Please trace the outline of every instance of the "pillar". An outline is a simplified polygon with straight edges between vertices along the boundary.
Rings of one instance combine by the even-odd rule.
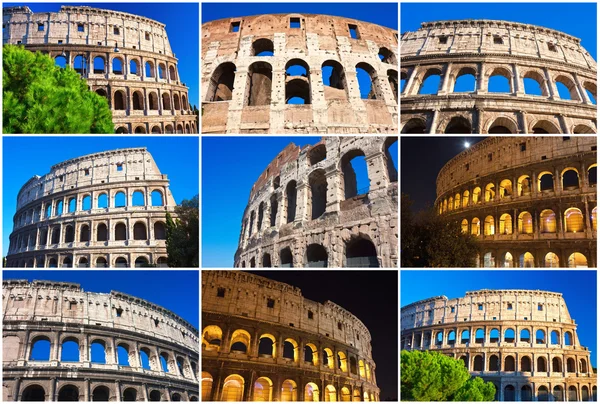
[[[431,125],[429,130],[429,134],[435,134],[439,117],[439,110],[438,108],[434,108],[433,111],[433,116],[431,121]]]

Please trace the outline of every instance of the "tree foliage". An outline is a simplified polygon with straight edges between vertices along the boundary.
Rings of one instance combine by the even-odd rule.
[[[166,263],[171,267],[199,267],[199,196],[195,195],[192,199],[183,201],[175,210],[177,217],[174,219],[168,212],[166,219],[166,241],[168,258]]]
[[[480,377],[472,378],[463,362],[437,352],[423,351],[410,351],[402,350],[401,355],[401,397],[403,401],[494,401],[495,387],[491,382],[484,382]]]
[[[56,65],[53,59],[39,52],[34,53],[24,49],[22,46],[3,45],[3,133],[113,133],[112,114],[106,98],[89,90],[87,83],[76,71],[69,67],[63,69]]]
[[[418,217],[412,213],[412,202],[404,193],[401,197],[401,242],[402,246],[401,257],[401,267],[475,267],[478,251],[477,240],[472,235],[462,233],[460,223],[456,220],[441,216],[432,210],[421,212]]]

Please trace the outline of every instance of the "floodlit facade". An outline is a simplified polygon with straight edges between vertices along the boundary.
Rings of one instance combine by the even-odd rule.
[[[576,332],[576,322],[570,316],[562,294],[536,290],[481,290],[466,292],[464,297],[449,300],[445,295],[419,301],[401,308],[401,346],[403,350],[426,350],[435,351],[462,361],[472,375],[494,383],[497,401],[597,401],[597,375],[593,372],[590,361],[590,351],[580,342]]]
[[[452,159],[440,171],[437,178],[437,199],[435,205],[440,214],[455,220],[464,233],[470,234],[478,239],[480,248],[477,264],[482,267],[597,267],[597,137],[490,137],[475,144]]]
[[[363,323],[348,311],[331,301],[320,303],[304,298],[299,288],[262,277],[238,271],[203,271],[202,276],[202,401],[379,401],[379,389],[376,382],[375,364],[372,358],[371,335]]]
[[[401,133],[547,134],[586,134],[597,133],[597,111],[595,103],[597,96],[597,63],[576,37],[544,27],[508,21],[468,19],[424,22],[418,31],[402,33],[400,48],[401,56]],[[438,91],[426,91],[431,86]]]
[[[145,300],[119,292],[103,293],[85,292],[75,283],[47,281],[5,280],[3,284],[3,370],[2,402],[19,401],[199,401],[198,348],[199,339],[198,330],[176,314]]]

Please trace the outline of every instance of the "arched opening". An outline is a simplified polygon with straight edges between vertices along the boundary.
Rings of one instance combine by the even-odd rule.
[[[72,385],[64,385],[59,391],[58,396],[58,400],[56,401],[79,401],[79,391],[77,387]]]
[[[307,247],[306,258],[307,259],[306,263],[306,267],[318,267],[323,268],[328,267],[328,255],[326,249],[322,245],[318,244],[312,244]]]
[[[441,78],[442,74],[441,70],[435,68],[433,69],[428,69],[423,76],[421,84],[419,88],[418,94],[429,95],[433,95],[438,93],[441,83]]]
[[[330,384],[325,387],[324,397],[326,402],[333,402],[337,401],[336,396],[336,391],[335,387]]]
[[[77,55],[74,59],[73,63],[73,67],[76,72],[81,75],[85,77],[86,77],[89,71],[89,60],[83,56],[81,55]]]
[[[377,71],[370,65],[366,63],[362,62],[356,65],[356,73],[361,99],[383,99],[383,97],[377,83]]]
[[[513,257],[511,253],[510,252],[506,252],[502,261],[501,262],[501,266],[507,268],[513,267],[514,266]]]
[[[500,369],[499,357],[496,355],[492,355],[489,357],[488,370],[491,371],[499,371]]]
[[[139,63],[136,59],[132,59],[131,61],[130,59],[129,74],[136,76],[140,76],[140,72]]]
[[[562,372],[562,362],[560,358],[556,357],[555,356],[552,360],[552,372]]]
[[[576,125],[573,129],[572,133],[575,134],[594,134],[596,133],[595,130],[590,127],[589,126],[580,124],[581,125]]]
[[[324,87],[324,95],[326,100],[333,100],[338,99],[343,100],[347,100],[347,85],[344,68],[338,61],[328,60],[321,65],[322,78]]]
[[[65,237],[64,242],[67,243],[72,243],[74,240],[74,229],[72,225],[67,225],[65,228]]]
[[[468,67],[463,67],[456,74],[456,79],[455,79],[452,92],[456,93],[465,92],[474,92],[476,88],[476,79],[477,73],[474,68]]]
[[[500,216],[499,225],[499,234],[504,235],[510,235],[513,233],[512,218],[510,214],[505,213]]]
[[[123,73],[123,60],[120,58],[113,58],[112,63],[112,73],[118,75],[122,75]]]
[[[510,385],[506,385],[504,389],[504,401],[515,401],[515,390],[514,386]]]
[[[504,341],[508,343],[512,343],[515,342],[515,330],[510,328],[506,330],[504,334]]]
[[[300,59],[293,59],[288,61],[285,67],[286,74],[285,83],[285,98],[286,104],[311,104],[311,98],[310,69],[307,63]]]
[[[496,266],[495,263],[495,256],[492,252],[488,252],[484,254],[484,264],[483,266],[487,268],[493,268]]]
[[[166,240],[166,231],[165,224],[162,222],[155,222],[154,225],[154,239],[157,240]]]
[[[140,364],[143,369],[151,370],[150,361],[151,351],[147,348],[141,348],[139,349],[140,355]]]
[[[180,394],[178,393],[173,393],[171,396],[171,401],[182,401],[182,398]]]
[[[571,233],[576,233],[584,231],[584,224],[583,215],[580,209],[576,208],[570,208],[565,211],[564,215],[565,227],[565,231]]]
[[[513,371],[514,373],[515,369],[515,360],[513,356],[507,356],[506,358],[505,356],[504,371],[506,372]]]
[[[135,260],[134,264],[136,268],[144,267],[148,267],[149,265],[148,259],[147,258],[142,256],[143,257],[139,257]]]
[[[293,257],[291,251],[289,247],[285,248],[280,251],[280,267],[285,268],[292,268],[293,266]]]
[[[560,134],[561,132],[554,124],[548,121],[544,120],[539,120],[541,121],[538,121],[534,124],[530,133],[537,134]]]
[[[145,77],[152,78],[156,77],[155,76],[155,72],[154,65],[151,61],[147,61],[145,64]]]
[[[549,394],[548,390],[546,386],[540,386],[538,389],[538,394],[537,401],[549,401]]]
[[[261,38],[254,41],[252,45],[253,55],[251,56],[274,56],[274,47],[273,42],[269,39],[265,38]]]
[[[133,388],[128,388],[123,391],[123,401],[137,401],[137,390]]]
[[[306,384],[305,389],[305,401],[313,402],[317,402],[322,401],[319,397],[319,389],[317,385],[317,384],[310,382]]]
[[[531,343],[531,335],[529,330],[527,329],[523,329],[520,331],[519,340],[521,342]]]
[[[115,240],[118,241],[123,241],[127,239],[127,234],[126,227],[124,223],[118,223],[115,227]]]
[[[395,55],[392,51],[385,47],[381,47],[378,52],[378,56],[380,60],[384,63],[395,65],[397,64],[397,59]]]
[[[564,393],[562,387],[558,385],[555,385],[553,389],[553,394],[554,400],[552,401],[564,401]]]
[[[163,110],[171,110],[171,100],[168,92],[163,92],[161,98],[162,96],[162,100]],[[172,128],[171,131],[172,133]]]
[[[521,358],[521,362],[520,371],[523,372],[531,372],[531,359],[527,356],[525,356]]]
[[[108,235],[107,228],[106,224],[102,223],[100,223],[97,228],[96,241],[108,241]]]
[[[90,349],[90,353],[91,363],[106,364],[106,354],[105,343],[101,340],[94,340],[91,345]]]
[[[556,217],[553,211],[549,209],[544,209],[540,214],[540,233],[556,233]]]
[[[363,195],[368,193],[370,188],[370,180],[364,152],[358,149],[353,149],[344,154],[341,160],[341,167],[344,179],[344,199],[349,199],[359,195]]]
[[[389,83],[395,101],[398,102],[398,75],[397,71],[390,69],[387,72],[388,83]]]
[[[402,128],[401,134],[425,134],[427,130],[426,124],[424,120],[417,118],[412,118],[406,122]]]
[[[314,220],[320,217],[325,213],[327,204],[327,180],[325,176],[325,170],[319,169],[312,172],[308,177],[310,193],[310,207],[309,205],[311,219]]]
[[[219,351],[221,345],[223,334],[221,328],[215,325],[209,325],[204,328],[202,335],[202,349],[208,351]]]
[[[119,365],[122,366],[127,366],[127,367],[131,366],[129,360],[129,346],[126,344],[120,343],[117,347],[117,360]]]
[[[45,392],[44,388],[38,385],[33,384],[26,387],[23,391],[21,395],[21,401],[35,401],[39,402],[46,401]]]
[[[463,219],[461,223],[461,232],[464,234],[468,234],[469,230],[469,224],[467,219]]]
[[[173,97],[174,110],[179,110],[181,109],[180,104],[180,98],[178,94],[174,94]],[[179,134],[183,133],[183,128],[180,123],[177,126],[177,133]]]
[[[504,117],[497,117],[491,124],[488,129],[488,134],[514,134],[518,133],[518,128],[516,124],[511,119]]]
[[[251,338],[249,333],[244,330],[238,329],[232,334],[230,350],[239,353],[246,353],[249,346]]]
[[[588,387],[584,385],[581,389],[581,401],[590,401],[589,391]]]
[[[253,62],[248,69],[248,82],[245,106],[246,105],[253,106],[270,105],[271,101],[272,75],[272,67],[269,63],[263,62]]]
[[[67,64],[67,60],[65,56],[60,55],[55,57],[55,65],[61,68],[65,68]]]
[[[137,91],[136,90],[133,94],[133,109],[136,110],[143,110],[144,108],[144,101],[141,92]]]
[[[518,217],[518,232],[521,234],[532,234],[533,232],[533,222],[531,214],[528,212],[521,212]]]
[[[494,218],[491,216],[487,216],[484,221],[484,235],[487,236],[494,235],[495,233],[495,229]]]
[[[203,371],[201,375],[201,401],[206,402],[211,400],[213,381],[212,375],[210,373]]]
[[[547,372],[546,359],[543,357],[541,356],[537,358],[537,372]]]
[[[559,267],[559,260],[558,256],[554,253],[552,252],[548,252],[550,253],[547,253],[544,259],[544,263],[546,268],[554,268]]]
[[[567,191],[577,189],[579,188],[579,175],[577,170],[573,168],[568,168],[562,171],[562,184],[563,190]]]
[[[149,109],[152,110],[158,110],[158,97],[155,92],[150,92],[148,96],[149,100]]]
[[[226,101],[231,100],[234,87],[235,74],[236,70],[236,66],[232,62],[227,62],[219,65],[213,73],[209,85],[209,89],[207,93],[208,97],[208,101]],[[177,106],[175,109],[179,109]]]
[[[221,396],[221,401],[230,402],[239,402],[243,401],[244,385],[244,380],[241,376],[236,374],[228,375],[223,384],[223,388]]]
[[[297,386],[296,382],[290,379],[287,379],[283,381],[281,389],[281,401],[288,402],[297,401]]]
[[[558,95],[560,99],[567,100],[581,101],[578,92],[577,87],[574,82],[571,78],[561,74],[555,78],[556,87],[558,91]]]
[[[484,366],[483,357],[482,355],[476,355],[473,359],[473,371],[477,372],[478,370],[479,372],[483,371]]]
[[[134,240],[146,240],[148,239],[147,234],[146,227],[145,223],[141,222],[136,222],[133,229],[134,236]]]
[[[297,198],[296,181],[290,181],[287,186],[286,189],[287,214],[287,223],[293,222],[296,218],[296,200]]]
[[[536,71],[528,71],[524,76],[523,82],[524,86],[524,91],[526,95],[543,96],[548,96],[545,84],[545,79],[542,74]]]
[[[480,220],[477,218],[473,218],[471,224],[471,234],[477,236],[479,236],[481,233],[481,229]]]
[[[587,259],[583,254],[578,252],[574,252],[569,256],[568,261],[568,267],[571,268],[588,268],[588,264]]]
[[[266,253],[264,253],[262,259],[262,266],[263,268],[272,267],[271,258],[270,254]]]
[[[346,263],[345,267],[379,267],[379,262],[375,245],[370,241],[364,238],[354,238],[346,243]]]
[[[105,402],[109,401],[110,395],[110,390],[105,386],[98,386],[93,390],[92,395],[92,401],[105,401]]]
[[[38,336],[32,340],[30,353],[29,360],[32,361],[50,361],[50,339],[45,336]]]
[[[471,124],[469,120],[463,117],[457,116],[458,117],[453,117],[447,125],[444,132],[446,134],[468,134],[472,133]]]
[[[78,341],[74,338],[66,338],[61,345],[61,356],[60,358],[61,362],[79,362],[80,358],[79,351],[79,345]]]
[[[512,80],[511,73],[507,69],[501,68],[496,68],[489,74],[488,85],[488,92],[495,93],[512,93]]]

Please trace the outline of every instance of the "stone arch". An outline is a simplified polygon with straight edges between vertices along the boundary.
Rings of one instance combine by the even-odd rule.
[[[548,97],[549,95],[546,82],[546,79],[543,73],[536,69],[529,69],[522,75],[523,81],[523,91],[528,95],[534,95],[536,94],[531,94],[526,91],[525,79],[530,79],[537,82],[539,89],[541,93],[541,96]]]
[[[232,99],[235,80],[235,73],[237,69],[234,63],[228,62],[220,64],[213,72],[208,85],[208,90],[206,93],[207,101],[228,101]]]
[[[79,390],[77,386],[70,384],[66,384],[61,387],[58,391],[57,401],[80,401]]]
[[[474,92],[476,89],[477,76],[478,76],[477,68],[473,66],[461,66],[454,69],[450,74],[450,83],[451,87],[448,92],[456,92],[456,85],[459,78],[464,76],[469,75],[473,76],[474,80],[473,81],[473,89],[467,92]]]
[[[248,84],[246,87],[246,93],[244,105],[253,106],[270,105],[271,101],[272,77],[272,66],[270,63],[259,61],[251,64],[248,69]]]
[[[129,73],[136,76],[141,76],[140,67],[140,61],[137,59],[131,59],[129,65]]]
[[[577,101],[582,101],[576,85],[574,79],[566,74],[562,73],[558,73],[554,78],[556,84],[560,83],[565,86],[568,90],[570,95],[570,100]],[[559,93],[555,95],[562,99]]]
[[[324,95],[326,100],[333,100],[337,99],[344,100],[348,99],[348,87],[344,68],[338,61],[332,60],[326,60],[321,66],[323,84],[324,88]],[[329,72],[330,68],[332,72]]]
[[[174,65],[170,65],[169,68],[169,76],[171,81],[177,81],[177,79],[176,70]]]
[[[311,104],[311,79],[310,68],[307,62],[302,59],[296,58],[288,60],[285,66],[285,103],[296,104],[299,102],[289,102],[293,99],[302,99],[304,104]],[[300,74],[296,74],[295,70],[297,70],[297,66],[299,66],[304,69],[305,73]],[[290,69],[296,67],[296,68],[291,70],[294,73],[289,73]]]
[[[152,91],[148,93],[148,105],[150,110],[158,110],[159,108],[158,96],[157,96],[156,92]]]
[[[464,134],[468,134],[472,133],[472,127],[471,122],[468,118],[461,116],[455,116],[450,118],[448,122],[445,126],[444,133],[447,134],[459,133]]]
[[[89,242],[90,240],[90,229],[89,225],[85,224],[83,224],[80,228],[80,235],[79,242]]]
[[[429,94],[431,93],[423,93],[425,83],[430,77],[437,76],[439,81],[438,86],[436,92],[431,94],[437,94],[442,84],[442,75],[443,73],[441,67],[429,67],[420,75],[414,80],[417,81],[413,84],[418,88],[417,94]]]
[[[137,90],[133,93],[132,97],[133,103],[133,110],[144,110],[144,98],[141,91]]]
[[[390,84],[390,87],[396,103],[398,102],[398,73],[396,70],[392,69],[388,69],[387,72],[388,83]]]
[[[374,99],[383,100],[383,96],[382,89],[379,87],[377,71],[369,64],[364,62],[359,62],[355,67],[357,74],[357,76],[361,75],[361,70],[367,73],[370,79],[370,89],[362,88],[361,90],[361,84],[359,79],[359,87],[360,95],[361,99]]]
[[[123,91],[121,90],[115,90],[113,94],[113,108],[116,110],[126,110],[127,108],[127,103],[125,95]]]
[[[306,250],[306,267],[324,267],[322,268],[328,267],[328,254],[326,249],[320,244],[309,244]]]
[[[221,401],[235,401],[239,402],[243,401],[244,387],[245,382],[243,377],[237,374],[231,374],[225,378],[223,385],[223,389],[221,395]]]
[[[595,134],[596,130],[587,125],[582,124],[578,124],[574,126],[573,125],[571,132],[571,133],[576,134]]]
[[[39,402],[42,401],[46,401],[46,394],[44,389],[41,385],[37,384],[29,384],[22,390],[21,397],[21,401],[35,401]]]
[[[141,221],[139,221],[134,224],[133,230],[134,240],[146,240],[148,239],[147,232],[146,223]]]
[[[402,127],[401,134],[423,134],[427,133],[427,127],[426,120],[422,118],[418,117],[413,117],[404,123]]]
[[[112,69],[111,70],[112,74],[121,75],[125,74],[124,73],[124,63],[123,58],[119,57],[114,57],[111,62]]]
[[[388,64],[397,65],[397,59],[395,54],[389,49],[385,47],[380,47],[378,52],[378,56],[381,61],[382,62]]]
[[[162,100],[162,104],[163,110],[171,110],[171,100],[170,96],[168,92],[163,92],[161,96]],[[171,130],[172,132],[172,128],[171,126]]]
[[[493,77],[498,76],[505,77],[508,81],[508,91],[498,91],[501,93],[512,93],[514,88],[514,82],[512,72],[507,68],[503,66],[496,66],[489,69],[486,75],[487,83],[488,84],[487,89],[488,92],[493,92],[495,91],[490,91],[489,86],[490,81]]]
[[[267,38],[260,38],[255,40],[252,44],[252,56],[274,56],[274,45],[272,40]]]
[[[251,337],[249,332],[243,329],[236,329],[232,334],[230,344],[230,350],[233,351],[239,351],[237,352],[247,353],[250,347]]]
[[[511,118],[505,116],[497,117],[497,118],[487,126],[487,133],[492,134],[515,134],[519,133],[518,124]]]
[[[180,98],[178,94],[176,92],[173,96],[173,105],[175,110],[179,110],[181,109],[180,104]],[[183,133],[183,128],[180,123],[177,126],[177,133]]]
[[[560,129],[553,123],[547,120],[542,120],[534,121],[530,126],[529,133],[536,134],[558,134],[562,133]]]
[[[347,241],[345,245],[345,267],[379,267],[379,263],[377,250],[373,242],[368,237],[365,236],[361,237],[354,237]]]
[[[318,169],[311,172],[308,177],[309,189],[309,212],[311,220],[317,219],[325,213],[327,204],[327,181],[324,169]]]

